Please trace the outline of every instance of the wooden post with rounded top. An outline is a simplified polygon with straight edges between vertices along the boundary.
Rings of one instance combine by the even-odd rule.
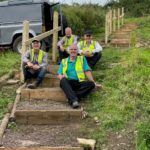
[[[120,28],[120,8],[118,8],[118,31]]]
[[[52,51],[52,61],[55,63],[56,62],[57,50],[58,34],[58,32],[56,29],[55,32],[53,34],[53,38]],[[58,12],[55,11],[53,16],[54,18],[53,25],[53,29],[58,28]]]
[[[21,57],[21,79],[20,79],[23,84],[24,82],[24,78],[23,69],[22,58],[28,47],[28,44],[27,46],[26,42],[29,38],[29,21],[25,20],[23,23],[23,29],[22,42]]]

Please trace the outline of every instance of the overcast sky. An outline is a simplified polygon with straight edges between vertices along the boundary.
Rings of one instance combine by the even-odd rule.
[[[64,3],[71,4],[72,2],[77,3],[81,3],[81,4],[85,3],[89,3],[90,2],[96,4],[103,5],[110,0],[56,0],[62,3]]]

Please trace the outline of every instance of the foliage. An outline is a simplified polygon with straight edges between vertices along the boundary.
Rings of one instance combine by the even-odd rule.
[[[67,5],[64,5],[63,8],[63,12],[64,14],[67,18],[69,25],[73,30],[75,34],[80,35],[82,35],[85,30],[89,29],[93,30],[94,33],[101,32],[105,31],[104,30],[104,12],[103,8],[97,5],[89,4],[82,5],[76,4],[75,4],[71,6]]]
[[[137,126],[137,130],[138,134],[137,133],[138,148],[142,142],[145,141],[145,147],[149,148],[147,143],[149,142],[149,127],[148,123],[150,110],[149,104],[150,105],[149,99],[150,91],[150,67],[149,69],[150,61],[150,57],[148,57],[150,53],[149,49],[128,49],[124,50],[110,48],[103,51],[103,57],[101,61],[97,64],[96,69],[93,73],[96,81],[102,83],[103,88],[100,92],[93,93],[88,97],[89,101],[87,101],[87,107],[86,111],[88,111],[90,119],[86,122],[93,122],[95,116],[99,119],[100,124],[94,126],[97,127],[87,130],[86,128],[86,134],[92,135],[89,138],[97,139],[97,147],[101,147],[102,144],[105,140],[105,135],[109,132],[119,131],[127,128],[129,124]],[[143,119],[147,120],[147,124],[143,125]],[[96,136],[98,132],[99,136]],[[134,143],[137,141],[133,141]]]
[[[15,68],[19,68],[20,66],[21,58],[19,57],[22,57],[18,54],[11,51],[6,52],[8,51],[4,52],[1,52],[0,55],[0,76],[4,75],[6,73],[12,72],[10,71],[13,70]]]
[[[124,7],[125,9],[125,13],[126,13],[128,17],[138,17],[148,15],[150,14],[150,5],[149,0],[133,0],[129,1],[125,0],[120,0],[118,1],[112,0],[108,2],[105,6],[106,8],[109,7]]]

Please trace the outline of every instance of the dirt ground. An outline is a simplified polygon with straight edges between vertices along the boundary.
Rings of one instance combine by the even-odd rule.
[[[32,147],[49,146],[53,147],[60,146],[79,146],[77,142],[78,132],[80,126],[75,124],[74,125],[64,126],[54,126],[46,125],[42,126],[34,125],[17,125],[17,126],[13,128],[7,129],[3,138],[3,146],[6,147]]]
[[[67,102],[61,102],[63,103],[49,100],[36,100],[22,101],[22,100],[18,103],[17,108],[17,110],[55,110],[60,109],[58,110],[65,109],[72,109]]]

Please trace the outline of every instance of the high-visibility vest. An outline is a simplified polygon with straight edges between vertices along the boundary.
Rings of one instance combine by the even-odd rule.
[[[41,64],[42,63],[43,53],[45,53],[41,50],[39,50],[38,59],[38,64]],[[34,61],[34,49],[31,49],[31,62]]]
[[[91,53],[95,48],[95,44],[96,42],[95,41],[91,41],[91,43],[88,48],[88,49]],[[81,42],[82,46],[82,50],[85,51],[87,50],[87,46],[86,41],[81,41],[82,43]]]
[[[83,68],[83,62],[84,64],[83,60],[84,62],[84,56],[77,56],[76,62],[75,65],[75,70],[77,74],[78,79],[80,82],[85,81],[85,76]],[[68,68],[68,64],[69,58],[66,58],[62,60],[63,70],[63,76],[64,74],[66,78],[68,78],[67,73],[66,73]]]
[[[65,39],[63,47],[65,48],[65,50],[72,44],[75,36],[73,35],[72,34],[70,38],[65,37],[67,36],[64,37]]]

